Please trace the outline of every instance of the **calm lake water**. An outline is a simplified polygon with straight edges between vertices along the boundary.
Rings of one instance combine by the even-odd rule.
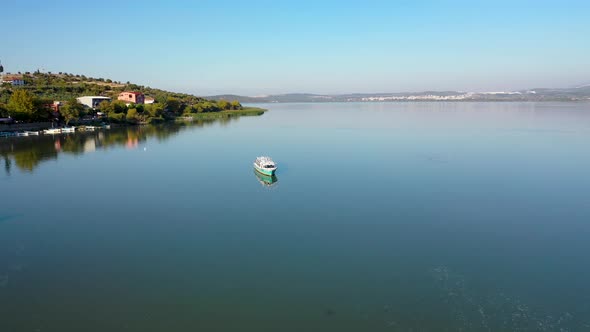
[[[0,258],[0,331],[462,331],[590,331],[590,104],[526,103],[352,103],[348,104],[282,104],[264,105],[271,110],[262,116],[183,126],[125,128],[65,136],[0,139]],[[260,154],[270,154],[279,165],[276,181],[257,177],[251,163]]]

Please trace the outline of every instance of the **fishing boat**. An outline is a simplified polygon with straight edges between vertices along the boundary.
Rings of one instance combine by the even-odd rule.
[[[20,137],[29,136],[28,132],[18,132],[17,131],[16,136]]]
[[[269,157],[265,156],[260,156],[262,157],[257,157],[255,161],[254,162],[254,169],[264,175],[273,176],[277,168],[277,167],[274,161]]]
[[[37,131],[27,131],[25,132],[29,135],[27,136],[39,136],[39,133],[41,132]]]
[[[45,134],[49,134],[53,135],[56,134],[60,134],[62,131],[62,129],[58,128],[49,128],[51,129],[47,129],[43,130],[44,135]]]
[[[61,132],[64,133],[74,133],[75,131],[75,127],[65,127],[61,129]]]

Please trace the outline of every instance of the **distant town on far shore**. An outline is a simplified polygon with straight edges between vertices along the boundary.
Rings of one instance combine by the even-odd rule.
[[[434,91],[391,93],[362,93],[340,94],[322,94],[300,93],[281,94],[260,96],[255,97],[226,94],[205,97],[214,100],[237,100],[242,103],[278,103],[301,102],[382,102],[445,101],[459,102],[464,101],[532,101],[538,102],[549,101],[575,102],[586,101],[590,101],[590,84],[569,88],[539,88],[517,91],[466,92],[456,91]]]

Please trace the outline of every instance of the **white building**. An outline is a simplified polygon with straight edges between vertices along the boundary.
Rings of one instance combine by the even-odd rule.
[[[84,97],[80,97],[76,98],[80,103],[90,108],[94,109],[98,108],[99,104],[104,101],[111,101],[111,98],[107,97],[99,96],[82,96]]]
[[[9,83],[13,85],[14,86],[23,86],[26,84],[22,75],[15,75],[7,74],[2,77],[2,83]]]

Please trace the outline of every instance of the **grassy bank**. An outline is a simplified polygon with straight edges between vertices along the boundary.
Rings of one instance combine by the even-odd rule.
[[[245,107],[240,110],[228,110],[216,112],[210,112],[194,113],[186,114],[182,117],[176,119],[180,121],[185,120],[190,118],[194,120],[207,120],[227,118],[243,116],[258,116],[263,114],[268,110],[254,107]]]

